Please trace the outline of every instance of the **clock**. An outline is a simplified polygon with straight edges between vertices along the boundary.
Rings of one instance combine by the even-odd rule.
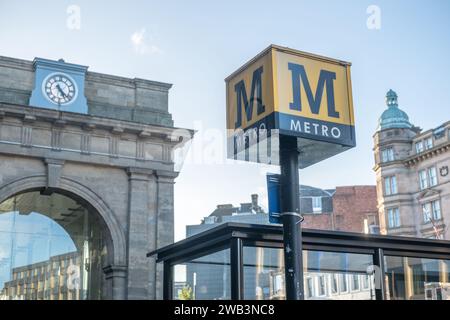
[[[61,106],[68,105],[75,101],[78,93],[76,82],[74,81],[72,77],[67,74],[56,72],[48,75],[44,80],[42,84],[42,91],[44,96],[52,103],[56,105]]]
[[[88,107],[86,98],[84,93],[85,85],[85,79],[88,67],[71,63],[67,63],[61,59],[56,61],[47,59],[35,58],[33,63],[34,69],[34,86],[29,101],[29,106],[58,110],[63,110],[67,112],[74,112],[84,114],[88,114]]]

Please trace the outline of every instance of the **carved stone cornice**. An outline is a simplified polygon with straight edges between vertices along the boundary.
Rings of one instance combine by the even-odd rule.
[[[61,119],[58,119],[54,121],[53,124],[54,127],[61,128],[65,127],[67,123],[66,121]]]
[[[34,115],[24,114],[23,118],[23,122],[26,123],[32,123],[36,121],[36,117]]]
[[[426,189],[422,191],[421,191],[417,197],[416,198],[420,203],[423,199],[427,198],[436,197],[440,195],[441,191],[442,190],[436,189]]]
[[[174,171],[158,170],[156,170],[156,174],[158,181],[158,182],[169,183],[174,183],[174,180],[177,176],[178,178],[179,173]]]
[[[135,167],[127,167],[126,171],[129,177],[129,180],[140,180],[147,181],[151,179],[151,178],[155,173],[155,171],[150,169],[141,168]]]
[[[145,135],[165,140],[169,136],[173,136],[176,141],[186,141],[194,136],[194,130],[183,129],[167,126],[160,126],[115,119],[94,116],[86,114],[73,113],[69,112],[61,112],[57,110],[34,107],[7,103],[0,102],[0,112],[4,118],[8,116],[17,118],[23,121],[43,121],[53,124],[57,121],[62,120],[67,125],[79,126],[81,128],[86,129],[90,127],[92,129],[102,129],[110,132],[127,133],[138,135],[144,132]],[[173,131],[177,131],[176,135]]]
[[[445,152],[448,152],[450,149],[450,142],[446,142],[448,143],[441,144],[434,147],[421,153],[411,156],[404,160],[403,161],[404,165],[408,167],[414,166],[418,163],[436,156]]]
[[[80,114],[48,109],[4,103],[0,102],[0,112],[5,115],[0,121],[2,128],[12,134],[0,137],[0,153],[5,154],[19,155],[42,159],[48,156],[48,151],[52,152],[51,157],[82,163],[113,166],[123,169],[130,167],[158,170],[173,171],[173,164],[171,160],[171,151],[174,147],[174,143],[167,141],[166,137],[171,136],[184,140],[176,144],[180,146],[193,136],[195,131],[168,127],[136,123],[128,121],[98,117],[86,114]],[[24,117],[34,121],[30,123],[23,123]]]

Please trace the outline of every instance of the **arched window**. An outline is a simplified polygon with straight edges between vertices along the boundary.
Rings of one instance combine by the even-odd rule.
[[[0,203],[0,299],[66,300],[97,299],[102,298],[103,274],[102,268],[107,254],[103,233],[96,213],[69,197],[58,193],[47,195],[42,194],[38,191],[31,191],[16,195]]]

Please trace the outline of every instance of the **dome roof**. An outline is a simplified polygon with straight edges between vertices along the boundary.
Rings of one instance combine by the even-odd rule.
[[[407,114],[398,107],[398,96],[394,91],[390,89],[386,95],[386,104],[389,108],[383,112],[379,120],[378,130],[381,130],[395,128],[413,128],[412,124],[409,122],[409,118]]]

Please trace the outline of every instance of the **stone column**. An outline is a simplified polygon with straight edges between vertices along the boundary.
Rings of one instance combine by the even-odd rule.
[[[156,248],[160,248],[168,245],[174,242],[174,179],[177,177],[178,173],[169,171],[162,171],[158,170],[156,174],[157,176],[158,198],[157,221],[157,239]],[[162,299],[163,271],[162,263],[156,266],[156,299]]]
[[[148,268],[148,259],[146,255],[148,251],[150,237],[148,232],[149,198],[149,190],[150,178],[153,174],[152,170],[133,168],[127,168],[129,178],[128,213],[128,278],[128,299],[149,299],[150,270]]]
[[[147,227],[149,238],[146,249],[147,253],[153,251],[157,248],[157,240],[158,236],[157,232],[158,226],[158,219],[157,215],[158,207],[158,192],[157,179],[155,175],[151,175],[149,183],[149,199],[148,212],[147,216],[148,220]],[[148,297],[151,301],[156,299],[156,260],[155,256],[152,257],[148,257],[147,260],[148,271],[150,275],[149,284],[149,293]]]
[[[127,284],[127,266],[108,265],[103,269],[108,288],[108,292],[113,296],[106,296],[105,299],[122,300],[126,300]]]

